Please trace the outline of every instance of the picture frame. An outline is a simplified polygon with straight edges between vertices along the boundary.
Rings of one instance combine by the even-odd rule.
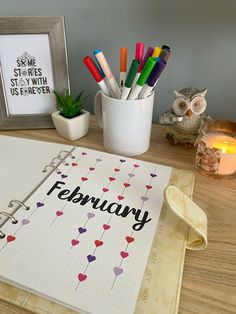
[[[56,100],[52,90],[62,92],[65,88],[70,90],[69,81],[67,53],[64,16],[32,16],[12,17],[0,17],[0,122],[0,130],[21,129],[54,128],[50,113],[56,111]]]

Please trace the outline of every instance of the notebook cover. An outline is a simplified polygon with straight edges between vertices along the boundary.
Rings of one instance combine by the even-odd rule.
[[[185,252],[188,229],[185,223],[176,216],[163,204],[161,215],[154,239],[140,290],[136,306],[135,313],[139,314],[144,313],[172,314],[178,312],[179,298],[180,294]],[[62,314],[66,313],[71,314],[75,312],[62,306],[4,283],[0,283],[0,298],[4,300],[22,307],[35,313]],[[194,175],[190,172],[174,169],[171,176],[170,183],[175,185],[191,198],[192,196],[194,181]]]

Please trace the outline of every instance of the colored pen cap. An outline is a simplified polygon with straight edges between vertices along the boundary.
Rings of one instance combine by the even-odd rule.
[[[113,78],[113,75],[110,68],[102,51],[98,49],[94,51],[94,54],[98,62],[102,69],[105,74],[105,77],[108,79]]]
[[[100,66],[99,62],[97,61],[96,57],[95,57],[95,61],[94,62],[96,65],[99,71],[103,78],[105,77],[105,75],[101,67]],[[94,57],[95,55],[95,50],[93,54],[94,54]]]
[[[156,63],[149,77],[148,76],[147,85],[153,87],[155,84],[157,80],[160,76],[166,65],[167,64],[166,61],[162,60],[160,60],[160,61]]]
[[[127,75],[125,83],[125,87],[130,88],[131,88],[134,80],[138,71],[138,69],[140,65],[140,64],[139,60],[134,59],[131,64],[129,71]]]
[[[160,47],[155,47],[153,52],[152,57],[159,57],[162,50],[162,48]]]
[[[139,72],[143,71],[142,70],[142,62],[144,50],[144,43],[142,42],[137,42],[136,45],[135,59],[138,60],[139,60],[140,64],[138,71]]]
[[[120,49],[120,72],[126,72],[127,68],[127,48],[123,47],[121,48]]]
[[[165,60],[167,62],[171,55],[171,52],[167,50],[162,50],[162,51],[159,57],[160,57],[161,60]]]
[[[150,74],[156,63],[156,60],[155,59],[150,57],[147,61],[137,81],[137,85],[142,86],[145,84],[148,78],[148,77]]]
[[[94,63],[90,56],[86,56],[83,60],[84,64],[85,64],[92,75],[97,82],[100,82],[103,78],[101,74]]]
[[[142,67],[144,67],[149,57],[151,57],[154,51],[154,48],[152,47],[148,47],[148,48],[143,59],[142,63]]]
[[[162,49],[165,50],[166,50],[170,51],[170,47],[166,45],[162,45]]]

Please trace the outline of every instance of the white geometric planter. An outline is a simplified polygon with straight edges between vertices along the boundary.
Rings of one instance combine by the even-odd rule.
[[[51,114],[55,127],[58,133],[63,137],[69,140],[73,141],[84,136],[88,133],[89,123],[90,113],[87,111],[82,109],[82,114],[76,117],[69,119],[62,116],[59,111],[57,111]]]

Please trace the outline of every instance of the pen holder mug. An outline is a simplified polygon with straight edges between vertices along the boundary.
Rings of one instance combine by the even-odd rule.
[[[103,128],[103,140],[105,149],[111,153],[123,155],[128,157],[140,155],[149,149],[150,143],[154,97],[154,91],[151,95],[144,99],[130,100],[124,100],[112,98],[105,95],[100,91],[95,95],[94,107],[95,115],[99,126]]]

